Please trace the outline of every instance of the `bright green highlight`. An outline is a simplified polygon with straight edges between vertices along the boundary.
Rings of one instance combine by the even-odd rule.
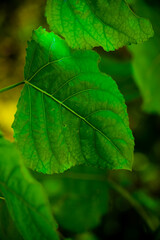
[[[28,171],[23,164],[21,160],[20,155],[14,145],[3,139],[2,135],[0,133],[0,189],[3,194],[6,203],[9,211],[14,221],[17,228],[25,240],[39,240],[43,239],[48,240],[57,240],[59,239],[58,235],[56,231],[57,225],[55,221],[52,216],[50,207],[47,198],[41,185],[35,180],[31,176]]]
[[[57,34],[63,36],[67,42],[72,48],[79,49],[90,49],[97,46],[101,46],[107,51],[112,51],[119,48],[129,44],[138,43],[145,41],[149,38],[153,36],[153,31],[152,27],[150,23],[147,19],[141,18],[135,15],[124,0],[94,0],[96,1],[88,0],[48,0],[47,3],[46,13],[47,19],[51,29]]]
[[[45,173],[59,173],[64,171],[75,165],[84,164],[111,169],[132,169],[134,141],[129,125],[127,112],[123,97],[120,93],[115,82],[107,75],[100,73],[97,65],[98,55],[92,51],[71,51],[63,40],[52,33],[48,33],[40,27],[38,30],[33,33],[33,38],[28,47],[25,70],[25,75],[26,83],[18,104],[18,108],[13,126],[16,140],[19,148],[25,159],[27,166],[37,171]]]

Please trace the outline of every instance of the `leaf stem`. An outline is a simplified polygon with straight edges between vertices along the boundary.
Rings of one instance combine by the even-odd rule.
[[[0,89],[0,93],[7,91],[16,87],[20,85],[26,83],[23,81],[15,84],[14,84],[2,89]]]

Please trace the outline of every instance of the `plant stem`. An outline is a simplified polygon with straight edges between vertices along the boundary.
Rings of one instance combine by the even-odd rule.
[[[23,81],[15,84],[14,84],[2,89],[0,89],[0,93],[7,91],[16,87],[20,85],[26,83]]]

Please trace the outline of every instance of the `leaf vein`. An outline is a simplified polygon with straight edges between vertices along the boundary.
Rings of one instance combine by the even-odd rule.
[[[81,119],[86,123],[92,128],[98,132],[111,143],[114,147],[119,153],[123,158],[125,158],[121,152],[120,152],[118,147],[113,143],[111,139],[110,139],[100,130],[93,125],[83,117],[73,110],[66,105],[62,102],[57,99],[50,94],[39,88],[31,83],[27,81],[25,81],[25,83],[31,86],[40,92],[44,93],[46,95],[51,98],[56,102],[61,105],[66,109],[76,116]]]

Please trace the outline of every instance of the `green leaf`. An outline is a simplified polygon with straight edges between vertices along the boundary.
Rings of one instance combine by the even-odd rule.
[[[88,167],[84,167],[76,167],[60,175],[46,178],[43,182],[43,184],[49,196],[54,214],[55,217],[62,228],[70,231],[79,233],[87,231],[95,227],[100,224],[102,216],[108,211],[108,204],[109,200],[108,191],[108,187],[104,178],[104,170]],[[101,181],[98,181],[100,177]]]
[[[154,28],[155,32],[155,36],[147,42],[139,45],[130,47],[130,51],[131,51],[133,55],[133,59],[132,63],[133,67],[133,71],[136,83],[140,90],[143,100],[143,109],[150,113],[156,113],[160,114],[160,73],[160,30],[159,26],[160,18],[160,7],[153,8],[142,1],[138,0],[135,6],[137,10],[150,18]]]
[[[10,215],[9,214],[6,204],[7,203],[3,200],[0,200],[0,239],[3,240],[23,240],[22,236],[21,236],[16,227]]]
[[[52,33],[48,33],[40,27],[33,35],[33,39],[29,44],[27,55],[25,70],[25,75],[26,83],[18,104],[18,108],[13,126],[16,140],[20,150],[25,158],[27,166],[37,171],[45,173],[58,173],[80,164],[85,164],[104,168],[115,169],[131,169],[132,165],[134,143],[132,134],[129,125],[127,112],[123,97],[120,93],[115,82],[107,75],[100,73],[97,65],[98,57],[97,53],[90,51],[71,51],[63,40]]]
[[[130,5],[134,3],[135,3],[136,0],[124,0]]]
[[[58,240],[59,238],[56,231],[57,225],[55,221],[52,216],[48,201],[45,194],[43,189],[40,183],[33,179],[26,168],[25,168],[18,152],[14,145],[5,140],[0,135],[0,189],[4,197],[10,213],[15,223],[17,228],[22,235],[25,240],[30,240],[34,239],[38,240],[41,239],[45,239]]]
[[[112,51],[121,47],[127,45],[134,43],[140,43],[147,40],[148,38],[153,36],[153,31],[150,22],[146,19],[141,18],[136,16],[129,7],[127,3],[123,0],[97,0],[93,1],[89,0],[48,0],[47,3],[46,13],[47,19],[51,29],[57,34],[65,38],[67,42],[72,48],[79,49],[90,49],[97,46],[101,46],[107,51]]]

